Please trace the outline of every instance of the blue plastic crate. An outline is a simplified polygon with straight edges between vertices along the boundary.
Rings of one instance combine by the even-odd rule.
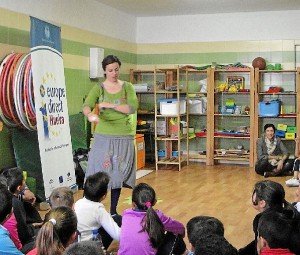
[[[281,137],[284,138],[286,133],[285,131],[280,130],[276,130],[275,132],[275,136]]]
[[[273,100],[275,101],[263,102],[259,102],[259,116],[265,117],[263,116],[270,117],[275,117],[279,115],[280,113],[280,107],[281,103],[280,100]]]

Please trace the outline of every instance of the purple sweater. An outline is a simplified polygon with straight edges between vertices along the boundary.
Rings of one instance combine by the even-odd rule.
[[[143,211],[135,211],[132,209],[128,209],[123,212],[121,231],[120,243],[118,255],[131,255],[135,254],[152,255],[156,255],[157,249],[153,248],[150,241],[148,233],[142,230],[142,221],[147,212]],[[185,232],[185,228],[183,224],[165,215],[159,210],[155,210],[162,223],[164,226],[165,230],[173,233],[182,235],[184,238]]]

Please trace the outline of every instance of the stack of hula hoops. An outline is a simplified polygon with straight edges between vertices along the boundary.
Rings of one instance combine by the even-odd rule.
[[[9,127],[16,127],[25,128],[29,130],[36,130],[36,121],[34,100],[33,87],[32,67],[31,62],[30,54],[12,53],[2,59],[0,66],[0,119]]]

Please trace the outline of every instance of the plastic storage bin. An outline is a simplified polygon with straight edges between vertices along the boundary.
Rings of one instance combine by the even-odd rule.
[[[263,116],[270,117],[275,117],[279,115],[280,111],[280,105],[281,105],[279,100],[273,100],[275,101],[265,102],[259,102],[259,116],[265,117]]]
[[[178,113],[178,101],[180,104],[180,110],[179,114],[183,114],[186,113],[186,102],[185,98],[180,98],[179,102],[178,99],[161,99],[159,100],[160,106],[160,114],[163,115],[177,115]]]
[[[285,133],[287,132],[280,130],[276,130],[275,133],[276,136],[284,138],[285,137]]]
[[[201,99],[191,99],[188,101],[189,105],[189,109],[188,109],[190,114],[202,114],[206,113],[206,102],[208,102],[204,99],[200,98]]]

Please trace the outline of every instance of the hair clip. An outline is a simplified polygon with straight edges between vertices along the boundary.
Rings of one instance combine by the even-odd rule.
[[[150,203],[149,201],[145,203],[145,205],[147,208],[151,207],[151,201]]]
[[[56,224],[56,220],[52,218],[50,220],[49,218],[49,223],[50,221],[53,225],[54,227]]]

